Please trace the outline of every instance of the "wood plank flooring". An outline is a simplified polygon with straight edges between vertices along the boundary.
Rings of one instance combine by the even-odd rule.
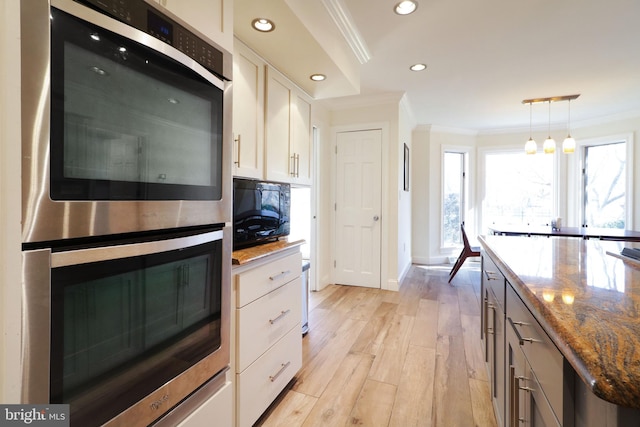
[[[447,283],[450,266],[413,266],[397,292],[355,287],[331,285],[320,292],[312,292],[310,299],[309,333],[303,338],[303,367],[290,385],[258,422],[258,426],[370,426],[495,427],[496,423],[490,398],[490,389],[480,343],[480,263],[468,261],[455,277],[452,286]]]

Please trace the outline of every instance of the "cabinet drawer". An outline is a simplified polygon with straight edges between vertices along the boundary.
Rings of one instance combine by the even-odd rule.
[[[491,289],[495,296],[502,312],[505,310],[505,279],[504,277],[490,257],[483,253],[482,262],[482,280],[485,288]]]
[[[242,307],[288,282],[301,275],[301,255],[299,251],[295,253],[275,260],[247,271],[237,274],[237,299],[236,303],[238,308]]]
[[[507,302],[508,306],[507,321],[514,329],[524,354],[539,384],[539,388],[543,391],[557,418],[563,421],[565,404],[564,399],[564,392],[565,384],[571,379],[564,376],[564,360],[563,356],[513,289],[509,284],[507,290]]]
[[[299,322],[293,329],[243,372],[237,375],[237,414],[238,426],[243,427],[252,425],[275,399],[302,366],[302,340],[300,330],[301,326]]]
[[[237,310],[237,350],[236,354],[237,372],[241,372],[291,329],[295,325],[301,323],[301,288],[300,277]]]
[[[193,411],[189,416],[179,423],[177,427],[198,427],[208,425],[211,419],[216,419],[216,425],[223,426],[232,426],[233,387],[231,382],[226,382],[224,386],[204,403]]]

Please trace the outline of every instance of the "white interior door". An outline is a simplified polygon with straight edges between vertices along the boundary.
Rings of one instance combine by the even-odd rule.
[[[380,288],[381,236],[381,156],[382,130],[368,130],[337,133],[337,179],[336,202],[336,257],[335,282],[341,284]]]

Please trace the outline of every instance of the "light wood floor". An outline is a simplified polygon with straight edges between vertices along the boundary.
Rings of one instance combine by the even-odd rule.
[[[480,343],[479,263],[468,261],[449,286],[447,282],[450,266],[413,266],[397,292],[333,285],[310,295],[310,331],[303,340],[303,366],[289,389],[281,395],[257,424],[263,426],[392,426],[491,427],[496,425]]]

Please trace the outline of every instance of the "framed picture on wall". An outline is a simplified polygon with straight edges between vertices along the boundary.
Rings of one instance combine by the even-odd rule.
[[[405,142],[404,147],[404,191],[409,191],[409,177],[410,169],[409,171],[410,160],[410,156],[409,147],[408,147]]]

